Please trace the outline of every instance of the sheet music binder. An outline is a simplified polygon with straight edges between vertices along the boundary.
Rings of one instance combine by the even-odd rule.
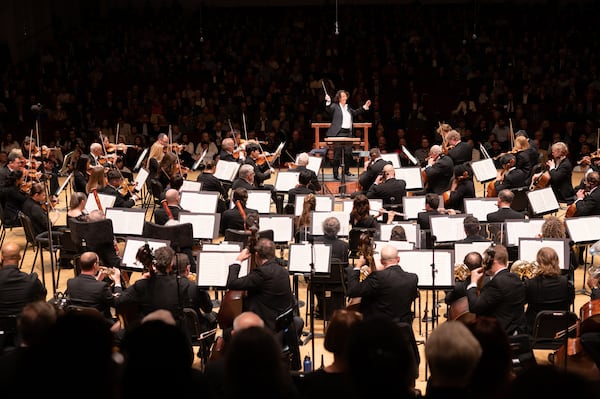
[[[127,237],[125,240],[125,246],[121,263],[122,268],[128,270],[142,272],[145,266],[135,259],[139,249],[147,243],[149,246],[152,252],[158,248],[170,246],[170,241],[166,240],[152,239],[148,239],[137,237]]]
[[[497,170],[492,158],[486,158],[481,160],[472,162],[470,164],[473,170],[476,179],[481,183],[485,183],[496,179],[497,175]]]
[[[569,244],[570,240],[566,238],[519,238],[519,259],[531,262],[535,261],[537,253],[542,247],[550,247],[556,251],[559,259],[559,268],[563,270],[569,270],[570,264],[570,248]]]

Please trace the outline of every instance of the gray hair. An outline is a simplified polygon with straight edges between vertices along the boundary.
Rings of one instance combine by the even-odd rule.
[[[248,164],[245,164],[241,166],[239,172],[239,177],[243,179],[247,179],[247,177],[253,173],[254,173],[254,168],[252,165]]]
[[[322,228],[325,235],[330,236],[336,236],[339,232],[341,227],[340,224],[339,220],[335,217],[327,217],[322,223]]]
[[[309,160],[309,156],[306,152],[302,152],[304,153],[299,154],[297,160],[297,164],[301,166],[305,166],[308,165]]]

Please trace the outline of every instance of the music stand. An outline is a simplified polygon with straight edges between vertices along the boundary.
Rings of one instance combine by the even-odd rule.
[[[67,193],[68,192],[64,189],[68,186],[67,185],[73,176],[73,172],[71,172],[67,177],[61,186],[56,191],[54,194],[57,198],[59,197],[62,191],[65,191],[65,200],[66,208],[64,209],[68,209],[68,202],[69,204]]]
[[[213,214],[207,214],[187,212],[179,212],[179,223],[191,223],[193,230],[193,238],[200,240],[209,240],[211,241],[219,236],[219,229],[221,214],[217,213]]]
[[[170,245],[170,241],[166,240],[153,239],[134,237],[128,237],[125,241],[125,246],[120,268],[128,271],[143,272],[145,267],[136,259],[138,249],[148,243],[152,252],[156,249],[162,247],[166,247]]]
[[[141,164],[148,153],[149,152],[149,148],[145,148],[140,155],[137,160],[134,167],[134,171],[138,171],[140,168]]]
[[[582,290],[576,293],[586,292],[586,273],[588,265],[586,260],[587,258],[587,245],[596,243],[600,238],[600,231],[597,227],[600,223],[600,216],[587,216],[585,217],[577,217],[565,218],[566,229],[574,245],[584,245],[586,253],[584,257],[584,262],[583,285]]]
[[[113,226],[113,231],[116,236],[141,236],[142,234],[145,221],[146,209],[134,208],[107,208],[105,213],[106,215],[106,219],[111,219]]]
[[[343,199],[346,195],[345,162],[344,158],[345,156],[345,145],[351,145],[356,143],[360,143],[361,139],[357,137],[326,137],[325,142],[336,147],[341,147],[341,162],[340,166],[342,170],[341,182],[339,188],[339,193]]]

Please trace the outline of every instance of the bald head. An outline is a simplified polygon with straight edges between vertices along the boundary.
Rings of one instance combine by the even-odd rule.
[[[430,154],[434,155],[438,155],[442,153],[442,147],[438,145],[433,145],[430,150]]]
[[[180,194],[178,190],[172,189],[168,189],[165,194],[165,199],[167,200],[167,204],[170,205],[177,205],[179,202]]]
[[[387,179],[395,177],[395,170],[393,166],[394,165],[388,164],[386,165],[385,165],[383,169],[384,177],[385,178]]]
[[[389,245],[384,245],[381,250],[381,264],[385,267],[398,264],[399,260],[398,250],[396,247]]]
[[[223,149],[224,149],[228,152],[231,152],[234,148],[234,140],[231,138],[224,138],[221,144]]]
[[[96,253],[91,251],[89,252],[84,252],[80,257],[80,267],[82,271],[94,271],[94,267],[98,261],[98,257]]]
[[[2,265],[14,265],[18,264],[21,258],[20,251],[20,247],[17,243],[11,242],[7,242],[2,246],[1,253],[2,261]]]
[[[233,322],[233,331],[238,331],[246,329],[250,327],[259,327],[264,328],[264,321],[257,314],[253,312],[248,311],[242,313],[235,318]]]

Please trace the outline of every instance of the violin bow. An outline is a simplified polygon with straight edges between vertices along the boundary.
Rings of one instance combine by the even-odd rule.
[[[168,134],[169,138],[169,146],[171,150],[176,156],[177,163],[179,166],[178,170],[181,177],[181,178],[185,180],[185,179],[181,170],[181,165],[180,160],[178,154],[178,152],[173,150],[173,146],[172,129],[170,124],[169,126]]]

